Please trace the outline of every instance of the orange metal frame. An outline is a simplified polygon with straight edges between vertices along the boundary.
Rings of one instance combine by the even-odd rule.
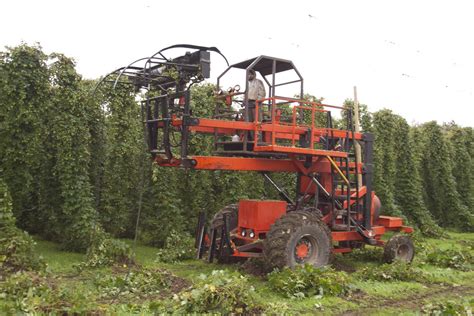
[[[253,158],[239,157],[205,156],[191,156],[187,158],[196,161],[192,168],[202,170],[220,170],[243,171],[257,171],[280,172],[299,172],[305,175],[315,172],[330,173],[331,169],[329,161],[323,157],[315,157],[313,166],[309,168],[304,167],[304,162],[300,160],[294,155],[290,155],[290,159],[278,159],[251,157]],[[182,163],[182,159],[174,159],[171,161],[159,155],[154,159],[158,165],[166,167],[179,167]],[[362,167],[362,163],[358,163],[357,167],[361,173]],[[350,163],[349,168],[356,168],[356,163]],[[345,165],[337,163],[341,167]]]
[[[274,97],[256,101],[256,114],[263,102],[268,102],[271,107],[271,117],[276,118],[278,109],[278,101],[284,101],[295,104],[292,109],[292,123],[281,122],[277,119],[273,119],[268,122],[259,122],[257,114],[254,122],[236,121],[200,118],[195,125],[189,127],[189,131],[222,136],[252,131],[256,135],[265,133],[265,145],[254,141],[253,151],[259,153],[274,153],[285,154],[287,158],[278,159],[254,157],[192,156],[186,157],[186,161],[176,158],[169,160],[160,155],[155,156],[155,161],[159,166],[179,167],[190,161],[193,169],[208,170],[222,170],[276,172],[295,172],[302,175],[300,190],[315,193],[316,187],[307,176],[318,173],[322,179],[323,185],[329,193],[332,183],[331,176],[332,168],[331,163],[338,168],[346,168],[346,164],[333,158],[348,158],[348,153],[343,151],[318,149],[317,144],[322,137],[345,139],[362,140],[364,134],[330,128],[323,128],[315,126],[315,117],[318,112],[322,113],[329,112],[323,107],[343,108],[289,98]],[[244,202],[242,212],[239,211],[239,227],[231,233],[232,238],[242,244],[246,251],[242,251],[231,241],[231,245],[234,251],[233,256],[244,257],[257,257],[261,255],[261,234],[265,235],[268,231],[269,227],[268,223],[274,221],[284,213],[282,208],[276,208],[266,201]],[[403,231],[408,233],[414,230],[403,225],[402,219],[384,216],[380,216],[377,222],[373,224],[371,231],[379,246],[384,244],[380,237],[388,231]],[[332,239],[337,242],[344,241],[356,241],[365,239],[357,231],[332,231]],[[362,197],[367,194],[367,187],[361,186],[358,192],[352,190],[350,199],[343,202],[343,210],[357,202],[355,198],[359,197],[359,204]],[[297,123],[297,114],[308,110],[311,114],[311,124],[306,124]],[[363,163],[349,162],[349,173],[362,173]],[[241,235],[245,225],[255,230],[255,236],[251,238]],[[306,135],[310,130],[308,147],[298,147],[300,137]],[[177,129],[181,128],[183,121],[179,118],[173,117],[170,125]],[[336,247],[333,252],[350,252],[351,248]],[[333,215],[329,212],[322,220],[329,224]],[[312,157],[311,167],[306,167],[308,156]],[[335,223],[342,224],[342,219],[336,218]],[[374,203],[371,207],[372,219],[374,212]],[[240,218],[241,214],[249,217],[244,220]],[[336,194],[343,194],[340,190],[336,189]],[[372,191],[372,202],[375,195]],[[160,122],[157,127],[163,126]],[[242,227],[241,223],[247,223]]]

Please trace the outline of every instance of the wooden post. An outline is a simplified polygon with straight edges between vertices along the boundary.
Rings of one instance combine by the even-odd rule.
[[[357,89],[355,85],[354,87],[354,128],[356,133],[360,133],[359,109],[359,105],[357,97]],[[354,145],[356,158],[356,162],[359,163],[361,162],[361,149],[360,145],[358,141],[354,140]],[[362,186],[362,175],[363,174],[359,173],[357,179],[359,190]]]

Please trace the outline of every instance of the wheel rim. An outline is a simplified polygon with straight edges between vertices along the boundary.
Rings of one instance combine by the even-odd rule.
[[[408,245],[403,244],[398,247],[396,253],[396,258],[401,260],[408,261],[410,260],[409,255],[410,257],[410,250],[408,246]]]
[[[316,240],[312,237],[308,235],[305,235],[300,238],[297,242],[294,251],[294,257],[295,261],[299,264],[306,263],[311,261],[316,257],[317,251],[317,244]]]

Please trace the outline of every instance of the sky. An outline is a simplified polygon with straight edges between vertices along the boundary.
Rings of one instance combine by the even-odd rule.
[[[357,86],[359,102],[366,104],[372,112],[386,107],[414,124],[435,120],[439,123],[454,121],[460,125],[474,127],[474,18],[474,1],[361,1],[278,1],[246,1],[189,1],[125,0],[107,1],[72,0],[66,1],[0,0],[0,47],[39,42],[46,53],[60,52],[76,59],[78,72],[86,78],[96,78],[139,58],[149,56],[162,48],[175,44],[191,44],[218,47],[232,64],[260,55],[265,55],[292,60],[305,79],[305,92],[324,98],[327,104],[340,105],[348,98],[353,98],[353,87]],[[212,55],[212,79],[225,70],[225,63],[216,55]]]

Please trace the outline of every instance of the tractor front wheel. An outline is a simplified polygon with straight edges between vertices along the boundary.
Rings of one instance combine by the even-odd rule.
[[[211,228],[223,227],[224,223],[224,214],[228,220],[229,228],[228,226],[229,231],[230,231],[236,228],[238,224],[238,205],[236,204],[231,204],[226,206],[215,214],[211,222]]]
[[[330,260],[332,244],[331,233],[327,225],[318,218],[316,215],[306,211],[295,211],[286,214],[275,222],[271,227],[264,242],[263,250],[267,263],[273,268],[293,267],[297,265],[310,264],[316,267],[326,266]]]
[[[404,235],[393,235],[387,242],[384,247],[384,261],[387,263],[391,263],[397,260],[403,261],[408,263],[412,261],[414,257],[415,253],[414,246],[410,236]]]

